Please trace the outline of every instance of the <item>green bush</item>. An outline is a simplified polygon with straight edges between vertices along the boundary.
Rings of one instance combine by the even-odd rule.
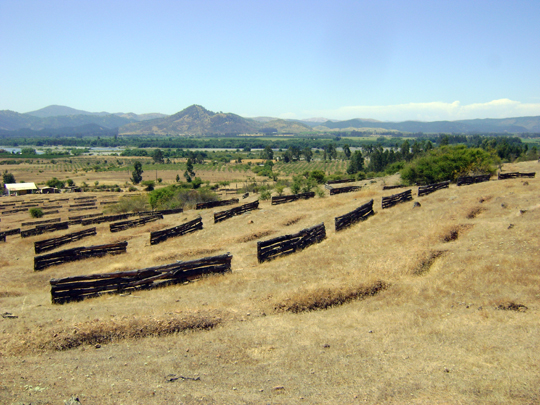
[[[180,185],[172,185],[151,192],[149,196],[149,202],[153,209],[193,208],[197,205],[195,204],[202,202],[217,201],[218,197],[214,192],[206,188],[198,189],[185,188]]]
[[[468,148],[463,145],[455,145],[453,146],[445,146],[429,151],[429,153],[410,162],[401,171],[401,177],[404,182],[408,184],[430,184],[448,180],[455,181],[458,177],[467,175],[490,174],[494,174],[496,170],[496,165],[500,159],[491,153],[479,148]]]
[[[266,190],[260,193],[260,199],[263,200],[269,200],[271,197],[271,192],[267,190]]]
[[[40,218],[44,216],[43,212],[41,208],[30,208],[29,211],[31,217],[34,218]]]
[[[106,209],[107,212],[112,213],[120,213],[135,212],[150,211],[150,205],[147,196],[140,195],[140,196],[127,197],[122,197],[117,204],[111,205]]]
[[[60,188],[58,189],[64,188],[65,183],[55,177],[54,177],[46,182],[47,187],[49,187]]]

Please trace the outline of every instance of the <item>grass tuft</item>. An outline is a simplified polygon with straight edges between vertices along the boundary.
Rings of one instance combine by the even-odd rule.
[[[148,317],[135,318],[116,322],[114,320],[86,322],[75,325],[75,327],[68,330],[60,330],[55,332],[50,336],[37,344],[38,348],[44,350],[55,350],[59,351],[72,349],[84,345],[91,345],[111,343],[127,339],[138,339],[148,337],[164,336],[182,332],[197,330],[208,330],[214,328],[222,322],[220,317],[202,314],[195,314],[182,317],[172,317],[165,319],[160,319]]]
[[[496,309],[501,310],[513,311],[520,312],[524,312],[529,308],[522,304],[518,304],[512,301],[508,301],[503,303],[502,303],[497,306]]]
[[[285,312],[300,313],[310,311],[321,310],[344,304],[354,300],[361,300],[375,295],[389,287],[387,283],[379,280],[370,285],[362,285],[355,287],[327,288],[312,290],[301,291],[293,295],[284,301],[275,305],[274,310],[277,312]]]
[[[424,274],[428,272],[434,263],[436,259],[442,256],[447,251],[433,251],[429,252],[426,252],[421,255],[420,260],[417,266],[413,269],[412,274],[419,276]]]
[[[471,209],[466,216],[466,218],[470,219],[474,219],[475,218],[486,209],[482,207],[475,207]]]

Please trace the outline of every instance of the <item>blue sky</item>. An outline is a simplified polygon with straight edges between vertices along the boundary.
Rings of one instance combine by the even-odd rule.
[[[370,118],[389,121],[420,120],[428,121],[540,115],[540,1],[264,1],[243,0],[211,1],[113,1],[0,0],[0,108],[24,113],[54,104],[95,112],[99,111],[173,114],[192,104],[199,104],[213,111],[233,112],[247,117],[268,116],[287,118],[325,117],[332,119]]]

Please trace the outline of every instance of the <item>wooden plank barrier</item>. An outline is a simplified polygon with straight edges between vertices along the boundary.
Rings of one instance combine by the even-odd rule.
[[[38,271],[53,266],[69,262],[81,260],[93,257],[100,257],[109,254],[117,254],[126,253],[128,242],[124,241],[119,243],[73,248],[43,255],[34,257],[34,271]]]
[[[251,203],[245,204],[241,206],[230,209],[230,210],[214,213],[214,223],[220,222],[233,217],[234,216],[240,215],[246,212],[258,209],[259,202],[258,200]]]
[[[101,203],[100,201],[100,205],[118,204],[118,201],[102,201]]]
[[[155,213],[151,215],[146,216],[133,220],[129,220],[112,223],[109,226],[110,228],[110,232],[114,233],[115,232],[119,232],[131,228],[136,227],[143,226],[147,223],[156,221],[163,218],[162,214]]]
[[[203,229],[202,219],[200,217],[188,222],[178,226],[150,233],[150,245],[155,245],[164,241],[170,238],[179,236],[183,235]]]
[[[334,188],[330,189],[330,195],[334,195],[344,193],[352,192],[357,191],[361,189],[361,186],[348,186],[350,187],[346,187]]]
[[[265,241],[257,242],[257,258],[260,263],[273,259],[279,256],[290,254],[303,249],[315,243],[319,243],[326,238],[326,232],[324,223],[322,223],[313,227],[304,229],[297,233],[296,234],[286,235]]]
[[[234,199],[224,200],[214,201],[203,203],[197,203],[196,208],[197,210],[201,209],[205,209],[217,207],[222,206],[235,204],[239,202],[239,199],[236,199],[232,198]]]
[[[55,210],[51,211],[42,211],[43,216],[44,215],[48,215],[57,214],[60,212],[58,210]]]
[[[29,222],[25,222],[20,225],[22,226],[30,226],[46,224],[51,223],[57,223],[61,221],[61,218],[54,218],[56,219],[45,220]]]
[[[6,234],[4,232],[0,232],[0,242],[6,242]]]
[[[60,205],[50,206],[45,206],[45,205],[41,207],[44,209],[60,209],[64,207]]]
[[[339,231],[348,227],[352,225],[357,222],[366,220],[369,216],[374,215],[373,206],[373,199],[367,203],[344,215],[335,218],[335,230]]]
[[[81,239],[86,237],[93,236],[97,234],[95,227],[76,232],[68,234],[57,238],[53,238],[34,242],[35,254],[39,254],[46,251],[52,250],[58,247]]]
[[[85,219],[90,218],[94,218],[99,216],[103,216],[105,214],[101,213],[97,213],[95,214],[91,214],[83,215],[79,216],[69,217],[68,218],[69,225],[81,224],[84,218]]]
[[[307,199],[315,197],[315,193],[313,192],[305,192],[307,193],[302,193],[290,195],[280,196],[275,196],[271,198],[271,205],[277,205],[286,203],[298,200],[299,199]]]
[[[67,221],[58,223],[42,225],[35,226],[37,227],[26,230],[21,231],[21,236],[22,238],[39,235],[44,233],[53,232],[57,230],[61,230],[68,229],[69,226]]]
[[[103,223],[104,222],[112,222],[126,219],[139,214],[135,214],[131,213],[133,214],[121,214],[105,216],[99,216],[101,217],[83,219],[81,223],[84,226]]]
[[[408,186],[403,185],[385,186],[387,185],[383,186],[383,190],[389,190],[391,189],[404,188]]]
[[[96,205],[96,201],[95,200],[92,202],[86,202],[78,204],[70,204],[69,206],[70,208],[83,207],[95,206]]]
[[[525,177],[530,178],[534,178],[535,176],[535,172],[527,173],[512,172],[510,173],[498,173],[498,180],[511,179]]]
[[[444,182],[436,183],[419,187],[418,190],[418,197],[430,194],[434,192],[445,188],[449,188],[450,181],[446,181]]]
[[[21,212],[27,212],[28,210],[28,208],[14,208],[16,209],[6,210],[2,211],[1,215],[8,215],[15,214]]]
[[[153,212],[158,213],[164,215],[169,215],[173,214],[182,213],[183,212],[183,208],[174,208],[176,209],[162,210],[155,211]]]
[[[80,276],[76,276],[50,280],[52,304],[61,304],[73,301],[78,301],[99,295],[144,289],[149,289],[182,283],[199,278],[207,274],[222,274],[231,271],[232,254],[226,254],[183,262],[179,262],[137,270]]]
[[[382,207],[383,209],[392,207],[393,206],[399,203],[400,203],[412,200],[412,191],[410,190],[405,191],[405,192],[387,197],[383,197],[382,200]]]
[[[89,210],[95,210],[100,208],[96,206],[88,206],[90,207],[86,207],[70,208],[69,207],[68,212],[82,211]]]
[[[486,175],[468,176],[459,177],[457,180],[457,186],[468,185],[469,185],[477,183],[489,181],[491,175],[489,174]]]
[[[326,182],[326,184],[330,184],[329,185],[333,184],[348,183],[357,181],[354,179],[341,179],[339,180],[331,180]]]
[[[1,232],[3,233],[7,236],[20,234],[21,232],[20,228],[14,228],[16,229],[12,229]]]
[[[81,197],[74,197],[73,200],[94,200],[98,197],[94,196],[85,196]]]

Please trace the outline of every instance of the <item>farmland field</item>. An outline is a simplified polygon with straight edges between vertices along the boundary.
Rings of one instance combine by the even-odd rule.
[[[70,244],[60,249],[128,241],[127,254],[94,258],[53,266],[38,272],[33,270],[34,242],[81,230],[82,226],[26,238],[11,234],[0,245],[0,403],[58,404],[76,395],[83,404],[179,403],[188,404],[404,404],[532,404],[540,402],[539,250],[540,178],[503,180],[445,189],[420,198],[413,187],[414,201],[382,210],[381,198],[402,190],[382,191],[382,184],[395,184],[397,176],[353,183],[362,187],[361,191],[276,205],[261,200],[259,209],[214,225],[213,214],[230,207],[184,212],[135,228],[112,234],[107,223],[96,225],[97,235]],[[50,279],[138,269],[226,253],[232,254],[232,272],[160,289],[109,295],[61,305],[51,305]],[[75,181],[125,183],[128,171],[80,172],[90,160],[80,159],[72,162],[77,172],[60,172],[67,163],[4,166],[21,179],[32,181],[72,177]],[[327,239],[302,251],[258,264],[256,242],[296,232],[322,222],[326,227]],[[201,215],[204,229],[151,246],[148,233],[185,223]],[[334,219],[373,199],[375,215],[342,231],[334,231]],[[275,165],[275,169],[292,175],[307,170],[343,171],[343,162]],[[203,180],[219,181],[254,176],[228,165],[221,170],[195,169]],[[1,215],[0,230],[13,229],[31,219],[26,211],[10,215]],[[538,169],[536,161],[504,165],[504,171],[532,172]],[[34,201],[38,196],[0,198],[0,204]],[[165,182],[172,182],[177,171],[157,168]],[[100,201],[118,198],[119,193],[90,193]],[[55,194],[47,198],[69,198],[71,203],[82,194]],[[150,166],[145,166],[145,179],[157,176]],[[57,216],[64,220],[70,215],[64,207]],[[240,203],[258,200],[258,194],[252,194]]]

